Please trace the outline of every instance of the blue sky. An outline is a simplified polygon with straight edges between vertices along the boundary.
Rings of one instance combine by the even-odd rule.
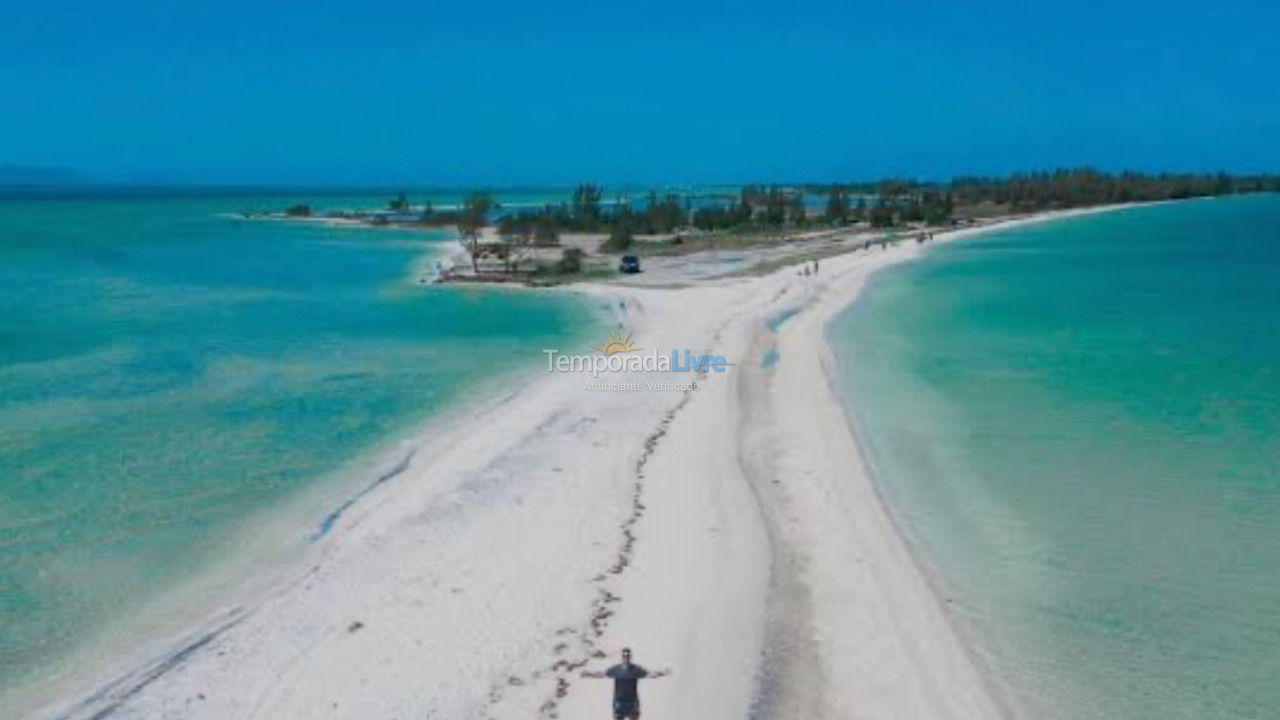
[[[892,174],[935,177],[1087,163],[1106,168],[1280,171],[1280,51],[1280,2],[1221,2],[996,2],[696,3],[336,1],[260,2],[43,0],[5,3],[0,11],[0,165],[73,167],[98,180],[208,183],[471,184],[602,182],[660,183],[862,179]]]

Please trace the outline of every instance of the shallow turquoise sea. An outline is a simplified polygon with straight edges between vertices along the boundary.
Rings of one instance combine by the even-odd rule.
[[[541,361],[541,350],[591,336],[590,308],[567,297],[496,290],[443,288],[419,284],[417,266],[450,241],[444,233],[339,228],[235,219],[222,213],[309,201],[325,207],[376,207],[384,198],[236,197],[0,200],[0,695],[40,691],[75,673],[86,652],[105,659],[165,630],[213,593],[314,537],[329,507],[307,507],[287,524],[273,521],[272,510],[323,486],[317,497],[340,500],[384,471],[382,452],[436,414],[467,401],[469,391]],[[156,600],[187,585],[197,588],[174,603]]]
[[[1280,197],[1272,194],[1152,206],[999,231],[937,248],[916,262],[890,269],[874,277],[866,294],[830,328],[846,392],[857,400],[854,416],[883,492],[989,668],[1037,718],[1203,720],[1280,717]]]

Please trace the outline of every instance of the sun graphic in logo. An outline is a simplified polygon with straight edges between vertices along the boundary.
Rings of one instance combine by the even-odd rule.
[[[631,342],[631,334],[629,331],[625,337],[617,336],[610,330],[607,340],[602,342],[598,345],[591,345],[592,349],[598,350],[607,356],[619,353],[631,352],[638,349]]]

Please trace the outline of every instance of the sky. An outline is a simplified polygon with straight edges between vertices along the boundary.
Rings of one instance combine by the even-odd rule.
[[[438,2],[423,0],[209,2],[205,0],[7,0],[0,4],[0,168],[57,168],[103,182],[385,185],[562,184],[582,181],[659,184],[765,181],[837,181],[899,175],[928,179],[1087,164],[1105,169],[1280,171],[1280,5],[1275,0],[1056,2],[1022,0],[811,3],[807,2]]]

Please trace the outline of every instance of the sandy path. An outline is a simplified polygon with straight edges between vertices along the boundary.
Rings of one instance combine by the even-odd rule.
[[[603,669],[622,646],[632,646],[641,665],[674,668],[674,676],[643,685],[646,718],[995,718],[1008,713],[974,663],[876,493],[830,378],[830,358],[823,334],[830,319],[854,299],[871,272],[919,253],[914,243],[824,260],[820,276],[800,278],[792,267],[765,277],[712,281],[681,289],[600,286],[586,290],[613,310],[641,348],[720,353],[738,364],[727,374],[708,373],[696,391],[613,392],[586,389],[584,376],[546,373],[420,443],[404,470],[361,498],[268,594],[224,611],[186,643],[41,716],[72,718],[343,719],[600,718],[608,712],[609,684],[579,678],[582,668]],[[608,378],[628,382],[687,380],[670,374],[634,372]]]

